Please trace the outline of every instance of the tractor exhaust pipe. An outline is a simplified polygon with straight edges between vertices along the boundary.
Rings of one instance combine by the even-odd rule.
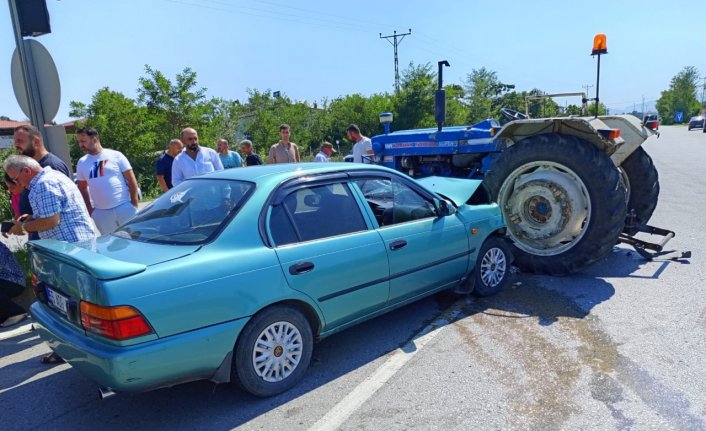
[[[110,388],[106,387],[100,387],[98,388],[99,394],[99,399],[102,400],[113,396],[117,394]]]
[[[435,121],[438,126],[438,132],[441,132],[443,124],[446,119],[446,100],[445,91],[443,88],[443,66],[451,67],[450,66],[449,62],[445,60],[438,62],[438,87],[434,94],[435,104],[434,114],[435,116]]]

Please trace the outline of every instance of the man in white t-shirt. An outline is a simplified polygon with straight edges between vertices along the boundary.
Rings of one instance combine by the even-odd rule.
[[[355,143],[352,150],[354,163],[364,163],[363,157],[364,155],[370,157],[364,161],[369,163],[373,156],[372,144],[370,139],[362,135],[358,126],[352,123],[346,130],[348,139]]]
[[[216,151],[208,147],[202,147],[199,145],[197,132],[192,128],[184,128],[181,134],[181,140],[184,146],[184,150],[175,158],[172,167],[172,183],[175,187],[183,181],[192,177],[224,169],[221,159]]]
[[[121,152],[115,150],[103,148],[99,139],[98,132],[93,128],[81,128],[76,133],[80,149],[86,153],[77,163],[76,171],[79,189],[82,195],[88,211],[101,234],[107,234],[113,232],[121,225],[135,215],[139,201],[137,181],[129,161]]]

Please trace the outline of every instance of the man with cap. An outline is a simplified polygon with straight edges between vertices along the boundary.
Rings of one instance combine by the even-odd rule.
[[[331,143],[324,141],[321,146],[319,153],[314,157],[314,162],[321,162],[325,163],[330,162],[330,157],[336,152]]]

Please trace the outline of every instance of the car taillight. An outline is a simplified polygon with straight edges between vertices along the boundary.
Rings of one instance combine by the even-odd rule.
[[[649,121],[645,122],[645,127],[651,130],[658,130],[659,126],[659,121],[657,120],[652,120],[654,121]]]
[[[86,330],[115,340],[123,340],[153,333],[153,330],[143,315],[133,307],[127,306],[104,307],[85,301],[81,301],[80,305],[81,315],[81,323]]]

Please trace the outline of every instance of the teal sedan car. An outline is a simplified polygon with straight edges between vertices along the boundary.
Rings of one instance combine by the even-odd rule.
[[[226,170],[187,180],[155,200],[114,233],[89,242],[71,244],[47,239],[30,243],[33,283],[38,300],[30,308],[41,338],[70,365],[97,383],[104,393],[143,391],[201,379],[223,382],[235,381],[256,396],[271,396],[291,388],[305,376],[312,354],[314,341],[444,289],[488,295],[498,292],[507,281],[512,258],[503,237],[505,227],[500,211],[479,181],[433,177],[418,181],[384,167],[333,163],[329,164],[282,164]]]

